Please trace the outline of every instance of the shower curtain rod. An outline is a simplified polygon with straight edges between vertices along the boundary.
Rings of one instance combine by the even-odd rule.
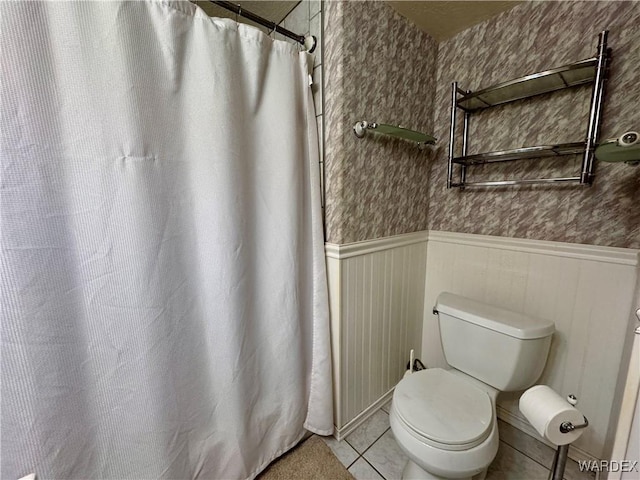
[[[272,22],[249,11],[244,9],[239,5],[228,1],[210,0],[210,2],[235,13],[235,14],[243,17],[255,22],[287,37],[292,39],[306,47],[309,53],[313,53],[317,44],[317,40],[315,36],[309,36],[299,35]]]

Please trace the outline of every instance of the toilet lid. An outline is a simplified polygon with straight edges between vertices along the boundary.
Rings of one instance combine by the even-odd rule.
[[[451,450],[459,450],[471,448],[479,444],[487,438],[491,430],[493,417],[492,403],[488,393],[457,376],[439,368],[433,368],[420,371],[407,376],[396,386],[393,398],[394,409],[402,421],[416,434],[431,444],[435,443],[440,448]]]

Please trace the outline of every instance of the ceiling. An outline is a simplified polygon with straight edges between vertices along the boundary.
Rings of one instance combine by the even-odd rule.
[[[387,3],[401,15],[408,19],[422,30],[428,33],[438,41],[446,39],[474,25],[482,22],[504,11],[509,10],[523,1],[424,1],[387,1]]]
[[[388,0],[387,3],[401,15],[409,20],[422,30],[428,33],[438,41],[450,38],[461,31],[486,20],[502,12],[510,9],[523,2],[514,0],[502,1],[434,1],[430,0],[414,1],[398,1]],[[300,2],[296,0],[249,0],[239,1],[235,0],[234,3],[266,19],[279,23]],[[235,14],[204,0],[195,2],[211,16],[235,18]],[[244,23],[253,23],[243,19]]]

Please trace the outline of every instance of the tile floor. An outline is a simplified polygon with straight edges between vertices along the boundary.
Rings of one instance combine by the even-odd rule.
[[[331,437],[322,437],[336,456],[357,480],[399,480],[407,458],[397,444],[389,425],[388,403],[379,410],[357,429],[340,442]],[[500,447],[497,456],[489,468],[486,480],[547,480],[555,451],[532,437],[499,420]],[[594,480],[596,476],[592,473],[580,472],[576,462],[568,460],[564,476],[566,480]]]

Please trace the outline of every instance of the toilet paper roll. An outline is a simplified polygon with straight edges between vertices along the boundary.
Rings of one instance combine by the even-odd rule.
[[[538,385],[528,389],[519,399],[519,409],[539,434],[556,445],[566,445],[576,440],[582,434],[583,428],[566,433],[560,432],[560,425],[564,422],[570,422],[574,425],[580,425],[584,423],[584,418],[580,411],[571,405],[547,385]]]

